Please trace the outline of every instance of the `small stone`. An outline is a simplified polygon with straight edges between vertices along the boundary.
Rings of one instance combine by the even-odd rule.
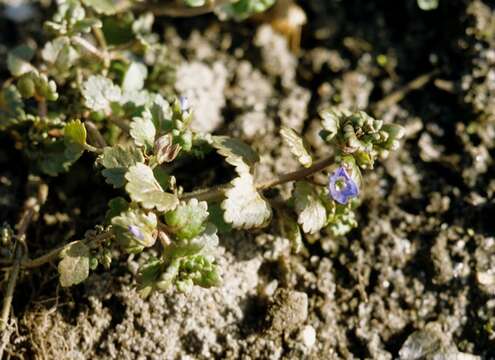
[[[306,325],[301,331],[299,337],[306,348],[311,349],[315,343],[316,341],[316,332],[312,325]]]

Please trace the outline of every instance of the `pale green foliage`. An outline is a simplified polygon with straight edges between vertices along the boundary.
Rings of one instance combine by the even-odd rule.
[[[82,242],[78,241],[73,244],[61,254],[62,260],[59,262],[58,269],[60,276],[60,282],[63,287],[67,287],[81,283],[89,276],[89,248]]]
[[[260,195],[255,186],[253,177],[248,173],[244,173],[239,177],[235,178],[231,183],[232,187],[227,190],[225,194],[226,198],[222,203],[222,209],[225,211],[224,218],[227,223],[231,223],[234,228],[243,229],[259,228],[267,225],[272,215],[271,207],[265,199]]]
[[[197,7],[205,5],[206,1],[207,0],[183,0],[185,4],[191,7]]]
[[[129,66],[127,70],[123,80],[122,87],[123,92],[130,92],[140,90],[143,88],[146,79],[148,74],[148,70],[144,64],[136,62],[132,62]]]
[[[282,126],[280,133],[284,141],[289,147],[291,152],[304,167],[310,167],[312,164],[312,158],[310,154],[306,148],[303,140],[294,130],[286,126]]]
[[[275,4],[276,0],[239,0],[224,6],[219,9],[220,13],[229,17],[231,17],[237,20],[243,20],[255,14],[263,12]]]
[[[172,232],[180,239],[191,239],[197,236],[205,230],[206,226],[205,222],[208,217],[208,205],[205,201],[200,202],[196,199],[192,199],[185,203],[181,203],[176,209],[165,214],[165,220],[167,224],[171,229]]]
[[[131,123],[130,128],[130,134],[134,140],[135,144],[138,146],[144,147],[152,150],[156,134],[155,126],[152,119],[152,115],[150,111],[147,110],[142,113],[140,117],[134,117]]]
[[[113,185],[116,188],[124,186],[126,181],[125,175],[130,167],[138,163],[144,162],[144,156],[136,147],[131,146],[115,145],[117,146],[104,148],[103,153],[98,160],[105,169],[101,172],[106,179],[106,182]]]
[[[219,235],[235,230],[263,228],[271,223],[273,204],[280,235],[290,240],[296,252],[304,247],[304,233],[315,235],[322,230],[334,237],[343,236],[357,225],[354,209],[360,203],[356,200],[341,206],[330,197],[327,188],[308,181],[297,181],[289,202],[284,191],[263,192],[266,188],[254,182],[260,156],[247,144],[231,137],[197,133],[189,128],[195,113],[184,98],[178,98],[174,92],[175,64],[159,34],[153,32],[153,14],[123,10],[130,3],[126,0],[59,0],[53,20],[45,22],[46,33],[34,38],[47,39],[45,44],[14,47],[7,55],[6,64],[13,77],[0,88],[0,129],[8,132],[34,165],[29,169],[53,176],[69,170],[84,152],[97,158],[95,171],[101,172],[107,184],[112,185],[117,197],[110,201],[103,225],[63,251],[58,268],[62,287],[81,283],[99,264],[108,269],[114,253],[146,253],[138,259],[143,262],[138,275],[141,293],[147,295],[154,290],[163,291],[172,287],[186,292],[193,286],[211,287],[221,284],[221,272],[216,263]],[[335,163],[349,172],[355,187],[362,186],[361,169],[371,168],[377,159],[396,149],[403,134],[402,128],[370,117],[364,113],[331,109],[322,112],[322,138],[336,149]],[[196,160],[215,150],[237,173],[230,183],[205,193],[184,194],[185,190],[214,178],[209,175],[194,181]],[[292,153],[306,170],[294,177],[285,175],[273,182],[277,184],[306,177],[312,170],[313,158],[302,137],[293,129],[282,127],[280,134]],[[237,20],[267,10],[276,0],[239,0],[216,10]],[[206,0],[184,0],[187,6],[208,6]],[[194,178],[178,184],[188,174]]]
[[[239,140],[224,136],[214,136],[212,139],[212,145],[217,149],[218,153],[226,158],[226,162],[235,167],[238,174],[249,173],[254,164],[259,161],[259,155],[243,142]]]
[[[98,75],[92,75],[82,85],[81,91],[85,101],[85,105],[90,109],[94,111],[99,111],[110,112],[112,102],[120,102],[122,94],[120,88],[109,79]]]
[[[119,9],[117,5],[119,1],[113,0],[81,0],[83,4],[89,7],[90,7],[98,13],[106,15],[113,15],[117,13]],[[123,2],[121,1],[120,1],[121,4]]]
[[[7,65],[9,70],[13,76],[17,77],[29,72],[30,72],[36,69],[29,63],[33,57],[35,53],[34,49],[26,45],[20,45],[8,53],[7,58]]]
[[[131,166],[125,176],[127,181],[126,190],[129,194],[132,200],[138,202],[146,209],[151,209],[156,208],[158,211],[163,212],[169,211],[175,209],[179,202],[178,198],[173,194],[164,192],[162,188],[154,176],[152,169],[146,165],[139,162],[138,164]]]
[[[121,248],[130,253],[136,253],[140,252],[145,248],[153,246],[156,240],[157,216],[153,213],[146,213],[138,209],[130,209],[113,218],[112,223],[118,244]]]
[[[74,158],[76,160],[81,156],[84,151],[84,146],[86,143],[86,130],[84,126],[80,120],[73,120],[65,125],[64,132],[64,139],[66,148],[65,150],[65,154],[67,158]]]
[[[299,252],[303,247],[303,239],[299,225],[290,212],[283,210],[279,210],[277,215],[278,224],[281,235],[291,241],[293,250],[295,252]]]
[[[319,196],[313,186],[307,182],[303,181],[299,181],[295,185],[293,196],[294,200],[294,206],[295,210],[298,215],[298,222],[302,227],[303,231],[306,233],[313,234],[321,230],[327,224],[327,214],[326,209]]]
[[[427,11],[429,11],[437,9],[439,5],[439,0],[417,0],[418,7],[422,10]]]
[[[337,145],[340,156],[351,155],[362,169],[369,169],[373,168],[375,160],[379,158],[386,158],[390,151],[396,150],[399,145],[399,141],[403,136],[404,132],[402,127],[392,124],[384,124],[382,120],[378,120],[371,117],[362,111],[356,112],[346,111],[335,109],[328,109],[321,112],[323,130],[319,133],[322,139],[329,143]]]

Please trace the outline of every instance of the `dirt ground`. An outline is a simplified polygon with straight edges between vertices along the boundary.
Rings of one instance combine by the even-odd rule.
[[[290,52],[285,38],[259,22],[221,23],[213,16],[179,20],[159,18],[157,28],[178,63],[175,90],[188,96],[198,115],[194,124],[197,129],[240,137],[260,152],[262,160],[257,174],[260,180],[298,167],[277,133],[282,123],[300,131],[321,157],[331,151],[318,139],[318,108],[331,105],[364,110],[387,121],[394,121],[406,127],[406,137],[400,150],[364,176],[363,202],[358,211],[359,227],[341,239],[323,233],[306,241],[306,251],[295,255],[288,240],[276,235],[274,226],[255,233],[235,232],[221,236],[218,257],[223,273],[223,286],[213,289],[194,288],[190,294],[154,294],[147,300],[139,298],[132,275],[144,258],[133,258],[115,263],[110,272],[95,271],[84,284],[68,289],[58,288],[55,267],[46,266],[41,274],[24,275],[16,294],[14,309],[18,317],[16,340],[7,349],[12,358],[63,359],[394,359],[495,359],[495,79],[495,1],[441,0],[439,9],[429,12],[419,10],[416,1],[359,1],[301,0],[309,19],[303,30],[302,49],[297,56]],[[36,238],[45,248],[60,243],[60,233],[76,235],[103,219],[107,199],[115,195],[98,179],[90,179],[91,158],[86,156],[72,171],[79,174],[77,183],[65,184],[66,176],[52,181],[50,188],[61,188],[42,212],[44,228]],[[15,219],[16,199],[9,198],[25,174],[9,165],[15,152],[0,149],[0,175],[11,180],[9,189],[0,191],[2,216]],[[193,164],[203,184],[191,181],[186,172],[179,178],[192,186],[204,186],[213,181],[228,181],[229,171],[212,156],[207,164]],[[429,80],[417,90],[396,92],[423,74]],[[438,348],[421,357],[413,342],[424,344],[429,339]],[[100,189],[81,200],[80,190],[88,185]],[[404,98],[388,97],[391,92]]]

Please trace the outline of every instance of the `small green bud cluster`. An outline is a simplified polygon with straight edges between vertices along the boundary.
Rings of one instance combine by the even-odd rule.
[[[394,151],[398,149],[399,145],[399,140],[403,137],[404,133],[402,126],[391,124],[384,124],[382,120],[374,119],[363,111],[353,112],[343,110],[329,109],[321,112],[323,130],[319,133],[323,140],[332,144],[335,144],[341,156],[349,155],[353,156],[358,166],[363,169],[372,169],[375,161],[378,158],[384,159],[389,155],[390,151]]]

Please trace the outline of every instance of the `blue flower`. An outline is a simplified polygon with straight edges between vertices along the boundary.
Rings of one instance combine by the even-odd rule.
[[[128,230],[132,235],[132,236],[139,240],[144,240],[144,235],[138,226],[134,225],[130,225],[128,226]]]
[[[340,204],[345,205],[350,199],[359,196],[359,189],[357,184],[347,172],[345,168],[341,166],[332,173],[329,178],[329,191],[331,196],[334,200]]]
[[[180,106],[182,112],[187,112],[189,110],[190,106],[188,98],[184,96],[180,96],[179,98],[179,102]]]

